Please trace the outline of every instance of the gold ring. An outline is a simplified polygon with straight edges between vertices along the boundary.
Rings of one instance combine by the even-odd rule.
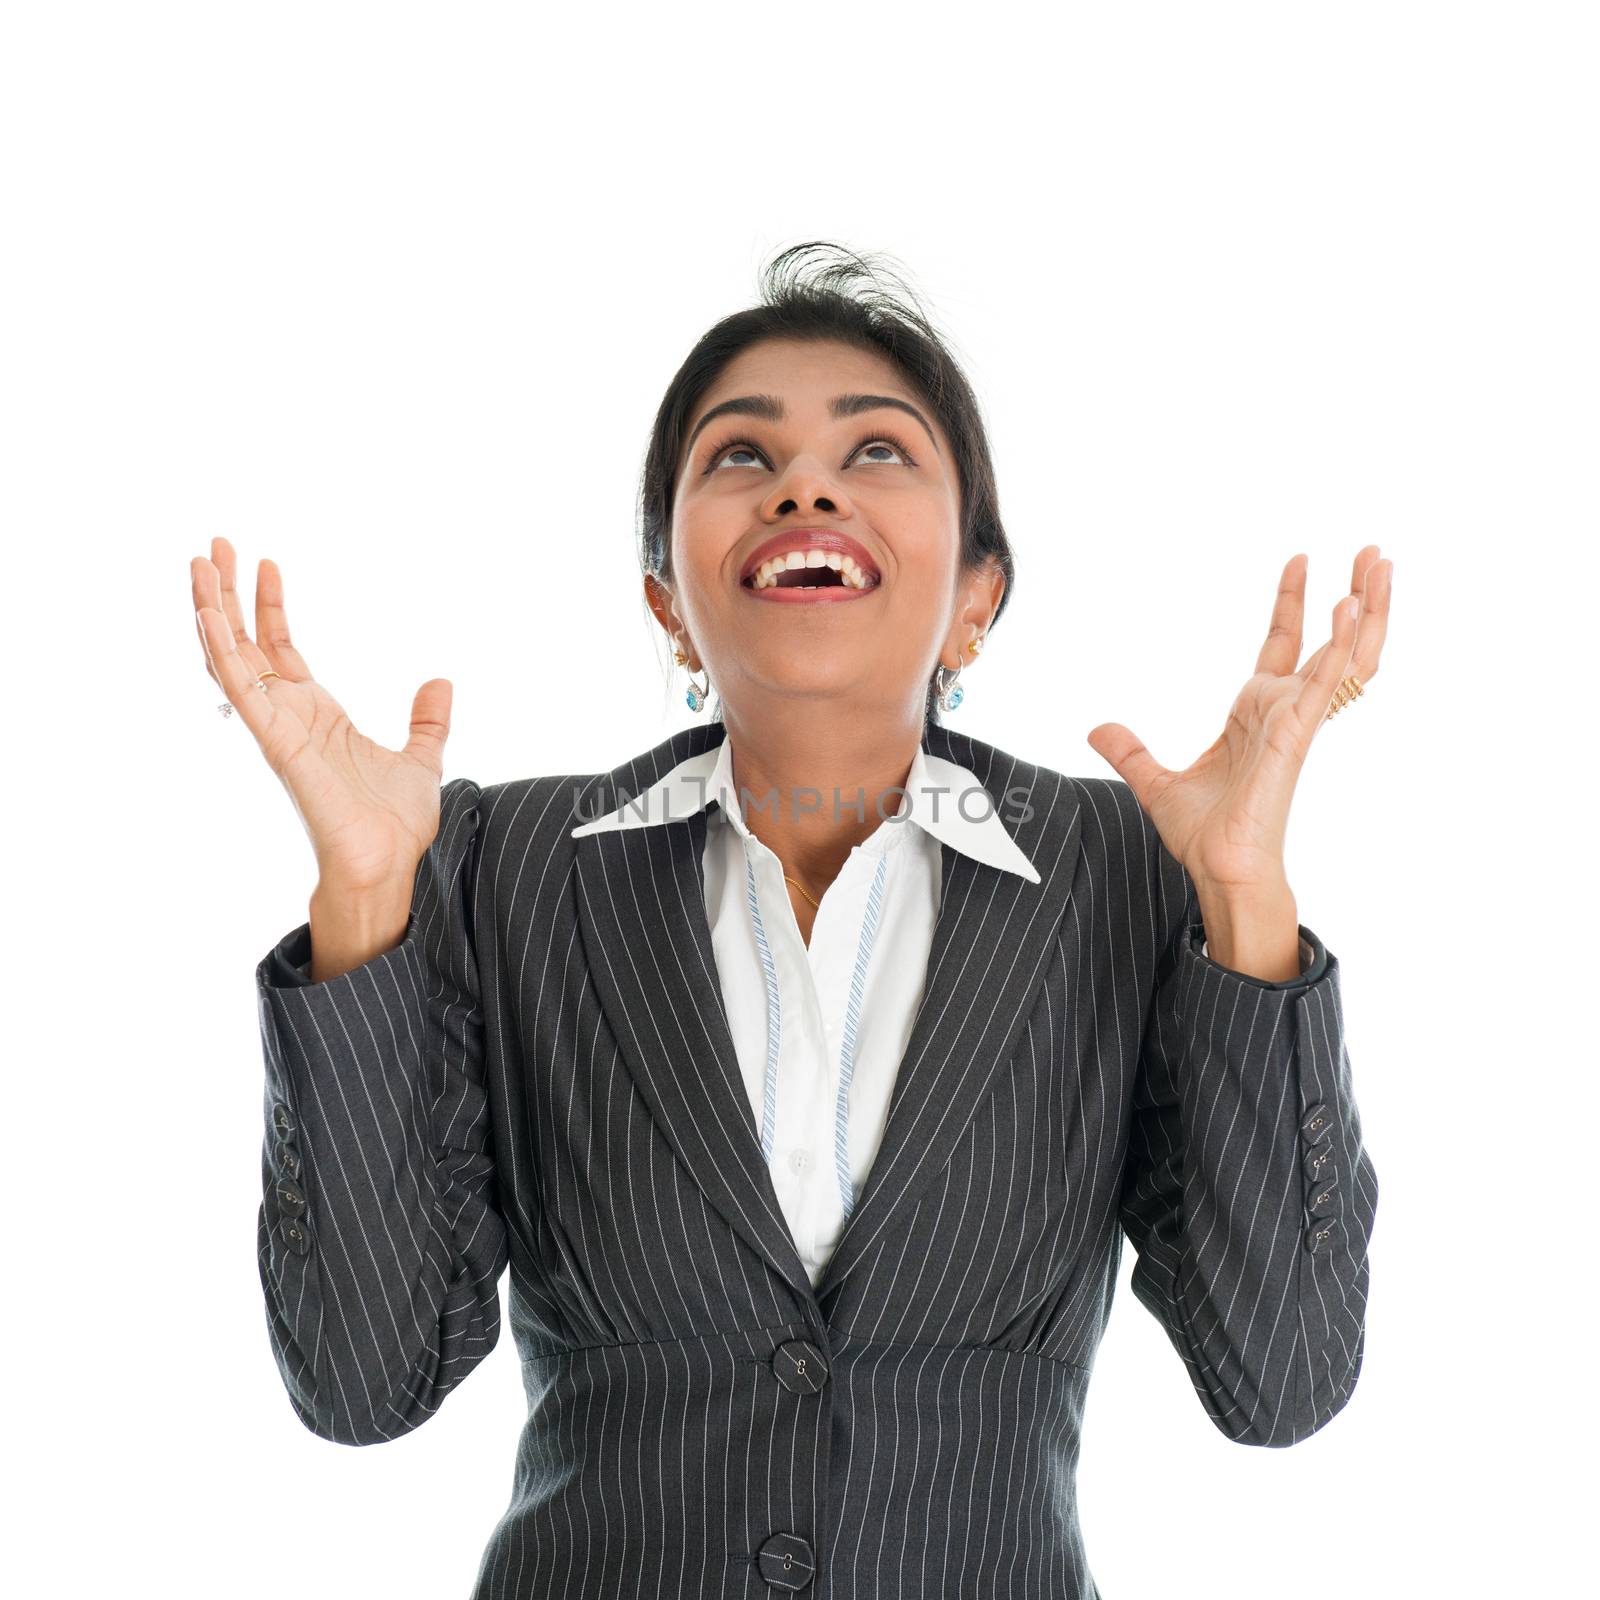
[[[1331,720],[1334,715],[1363,694],[1364,690],[1359,678],[1352,674],[1344,679],[1335,691],[1333,701],[1323,720]]]

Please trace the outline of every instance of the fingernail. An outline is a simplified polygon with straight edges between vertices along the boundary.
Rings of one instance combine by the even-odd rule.
[[[1359,597],[1352,596],[1347,603],[1347,613],[1353,621],[1359,614],[1361,601]]]

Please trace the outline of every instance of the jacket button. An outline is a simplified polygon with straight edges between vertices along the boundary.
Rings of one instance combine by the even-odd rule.
[[[279,1207],[283,1214],[290,1217],[298,1217],[305,1212],[307,1203],[304,1193],[298,1186],[286,1179],[279,1179],[276,1185],[276,1191]]]
[[[1329,1216],[1316,1219],[1308,1228],[1305,1236],[1307,1249],[1312,1253],[1324,1253],[1331,1248],[1331,1242],[1339,1226],[1337,1217]]]
[[[283,1219],[280,1225],[280,1234],[289,1249],[298,1255],[305,1255],[310,1247],[310,1236],[305,1226],[298,1218],[290,1216]]]
[[[1332,1128],[1332,1114],[1326,1104],[1318,1102],[1308,1108],[1300,1126],[1302,1134],[1308,1142],[1314,1142],[1322,1138]]]
[[[295,1129],[289,1108],[284,1101],[276,1101],[272,1108],[272,1118],[274,1129],[280,1139],[288,1139],[294,1134]]]
[[[297,1147],[285,1142],[278,1147],[278,1159],[284,1174],[292,1180],[297,1180],[301,1177],[302,1160]]]
[[[1305,1177],[1313,1184],[1323,1183],[1334,1176],[1335,1170],[1333,1163],[1334,1152],[1330,1141],[1313,1147],[1307,1152],[1304,1162]]]
[[[815,1345],[804,1339],[794,1339],[779,1345],[771,1357],[771,1365],[775,1375],[786,1388],[799,1393],[817,1393],[830,1378],[827,1362]]]
[[[757,1557],[758,1570],[771,1587],[791,1591],[805,1589],[813,1580],[815,1563],[812,1548],[807,1540],[793,1532],[773,1533],[760,1547]]]
[[[1337,1180],[1335,1176],[1322,1185],[1311,1185],[1307,1192],[1307,1210],[1310,1215],[1319,1216],[1332,1210],[1337,1200]]]

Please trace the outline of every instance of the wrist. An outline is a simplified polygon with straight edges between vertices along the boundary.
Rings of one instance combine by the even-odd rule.
[[[355,887],[321,879],[311,895],[309,910],[312,952],[311,975],[314,982],[322,982],[346,972],[397,946],[407,936],[414,881],[396,879],[384,884]]]
[[[1196,882],[1196,890],[1210,959],[1234,971],[1269,982],[1279,982],[1300,975],[1301,967],[1298,910],[1294,896],[1286,881],[1277,885],[1225,889]]]
[[[319,878],[310,896],[310,907],[327,915],[338,915],[353,921],[390,918],[396,909],[403,907],[408,914],[415,884],[415,870],[403,876],[397,875],[380,882],[354,883],[326,876]]]

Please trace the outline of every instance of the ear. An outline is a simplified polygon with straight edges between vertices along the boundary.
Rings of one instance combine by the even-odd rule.
[[[984,637],[1000,606],[1005,590],[1005,575],[996,556],[989,554],[978,567],[965,569],[958,582],[957,604],[951,626],[940,652],[939,661],[949,672],[971,664],[977,654],[969,648],[973,642]]]
[[[684,625],[677,612],[675,598],[671,590],[653,574],[645,574],[643,581],[646,601],[653,615],[666,634],[674,649],[682,648],[689,656],[691,668],[698,671],[698,664]]]

